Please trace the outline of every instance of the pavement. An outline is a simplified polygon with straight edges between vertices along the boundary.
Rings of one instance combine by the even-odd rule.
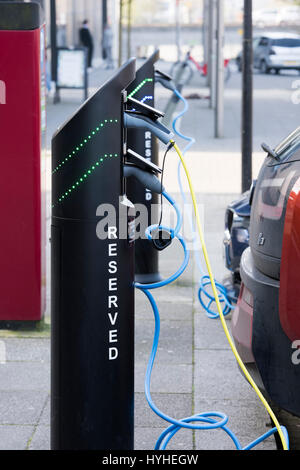
[[[228,345],[220,323],[206,317],[197,299],[197,282],[199,277],[193,255],[189,268],[176,283],[155,292],[161,315],[161,339],[153,375],[152,390],[154,400],[163,411],[178,419],[202,412],[216,410],[229,415],[229,426],[245,445],[270,428],[270,421],[263,407],[239,371]],[[0,330],[0,449],[49,449],[50,423],[50,378],[49,243],[47,249],[48,276],[47,310],[45,320],[36,330]],[[213,111],[209,109],[207,100],[190,100],[190,111],[181,124],[181,131],[196,138],[197,142],[187,157],[201,210],[208,250],[216,278],[221,281],[226,273],[222,255],[222,242],[225,207],[240,193],[240,156],[241,74],[234,73],[226,89],[225,110],[225,138],[213,139]],[[296,119],[299,109],[292,101],[292,83],[299,78],[295,75],[267,76],[255,74],[254,139],[254,176],[258,171],[265,155],[259,150],[262,140],[273,146],[300,124]],[[136,292],[135,437],[135,449],[153,449],[157,438],[167,425],[150,410],[144,397],[143,382],[147,361],[151,348],[154,322],[151,308],[142,292]],[[184,431],[177,433],[168,448],[178,450],[233,449],[233,444],[223,431]],[[47,115],[48,127],[47,188],[48,204],[47,221],[49,230],[50,220],[50,137],[54,131],[82,102],[81,92],[63,91],[62,102],[54,106],[49,98]],[[179,246],[175,243],[160,255],[160,270],[163,276],[170,274],[179,266],[182,256]],[[174,196],[179,199],[174,155],[167,160],[165,185]],[[90,76],[90,92],[100,85],[112,72],[98,68]],[[185,94],[201,90],[206,92],[203,81],[196,74]],[[163,110],[169,95],[162,89],[157,90],[157,103]],[[261,449],[276,449],[272,438],[258,447]],[[170,64],[163,62],[159,66],[167,72]],[[226,318],[230,329],[230,317]]]

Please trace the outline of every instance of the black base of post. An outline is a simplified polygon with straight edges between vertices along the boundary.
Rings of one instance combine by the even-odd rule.
[[[159,282],[162,280],[160,273],[156,272],[158,273],[144,274],[135,274],[135,280],[137,283],[144,284],[150,284],[154,283]]]

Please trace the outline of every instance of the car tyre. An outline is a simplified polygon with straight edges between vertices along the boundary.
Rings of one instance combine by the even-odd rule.
[[[300,449],[300,418],[293,415],[287,412],[276,405],[268,398],[267,400],[275,414],[280,424],[286,427],[289,435],[290,445],[290,450],[294,451]],[[276,444],[277,450],[281,450],[283,449],[281,441],[277,432],[274,436]],[[274,424],[271,419],[271,426],[274,427]]]
[[[268,74],[270,73],[270,69],[269,69],[265,60],[262,60],[260,64],[260,72],[263,74]]]
[[[242,63],[241,59],[237,59],[236,63],[237,61],[237,64],[238,72],[242,72]]]

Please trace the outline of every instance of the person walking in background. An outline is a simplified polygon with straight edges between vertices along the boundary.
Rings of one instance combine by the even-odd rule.
[[[79,35],[81,44],[88,49],[88,68],[91,68],[92,66],[93,52],[94,46],[93,42],[93,38],[88,26],[88,21],[89,20],[85,19],[82,24],[82,26],[79,31]]]
[[[113,32],[111,26],[107,23],[104,28],[103,35],[102,45],[103,53],[103,57],[106,61],[106,69],[110,69],[114,68],[113,57],[112,58],[113,40]]]

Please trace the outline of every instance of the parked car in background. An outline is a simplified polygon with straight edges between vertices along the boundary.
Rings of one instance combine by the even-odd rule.
[[[291,33],[281,32],[270,32],[254,38],[253,43],[253,64],[255,68],[261,71],[261,73],[267,74],[273,71],[278,74],[279,74],[281,70],[296,70],[300,72],[300,35]],[[242,63],[243,57],[242,52],[236,57],[236,62],[239,70],[242,71]]]
[[[271,26],[276,26],[280,25],[281,18],[279,9],[262,9],[260,10],[254,10],[253,13],[253,25],[260,28],[263,28]]]
[[[261,37],[254,50],[254,55],[253,59],[255,68],[259,69],[263,73],[269,73],[272,69],[278,74],[281,70],[292,69],[300,71],[300,35],[289,33],[266,33]]]
[[[299,26],[300,24],[300,6],[289,6],[291,7],[284,8],[280,10],[280,26],[284,27],[287,26]]]
[[[240,51],[236,58],[236,62],[238,69],[239,73],[240,72],[242,71],[243,63],[243,51]],[[253,52],[257,46],[258,42],[260,41],[261,37],[255,37],[257,36],[253,37]]]
[[[300,276],[300,127],[273,150],[270,149],[258,176],[251,205],[249,248],[244,251],[241,260],[240,271],[242,282],[238,303],[232,317],[232,331],[236,346],[245,365],[255,378],[257,383],[270,400],[280,409],[296,416],[300,417],[300,353],[299,349],[300,331],[300,297],[299,292]],[[298,437],[300,420],[297,423]]]

